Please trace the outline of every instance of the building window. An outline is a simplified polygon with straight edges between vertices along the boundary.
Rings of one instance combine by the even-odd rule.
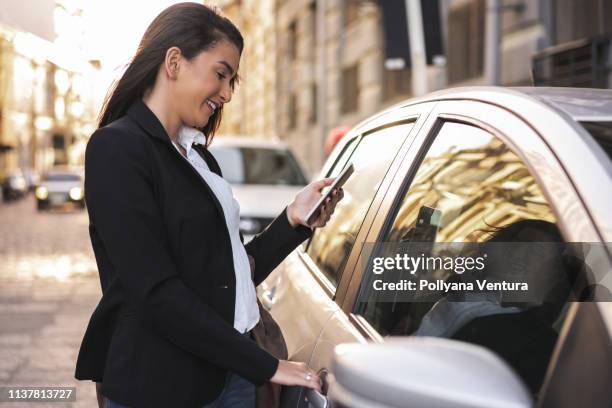
[[[44,106],[43,110],[46,116],[54,116],[56,94],[55,81],[54,83],[55,73],[55,69],[50,63],[46,67],[46,71],[44,101]]]
[[[296,21],[293,21],[288,28],[288,54],[290,61],[296,60],[297,56],[297,28]]]
[[[317,123],[317,100],[318,96],[317,87],[317,83],[313,83],[310,87],[311,99],[310,110],[309,121],[312,125]]]
[[[53,149],[57,150],[61,150],[65,148],[65,140],[64,135],[60,134],[53,134],[52,137],[52,145]]]
[[[612,33],[612,3],[608,0],[557,0],[554,4],[555,35],[556,43],[559,44],[576,40]]]
[[[396,70],[389,70],[383,67],[384,77],[384,82],[383,97],[385,101],[393,99],[400,96],[407,96],[411,94],[411,70],[407,68]]]
[[[344,17],[343,22],[344,20],[344,26],[346,27],[350,25],[358,19],[359,11],[359,0],[345,0]]]
[[[311,57],[313,62],[317,61],[316,60],[317,50],[317,4],[316,0],[309,3],[309,10],[311,18],[311,31],[310,29],[311,37],[311,53],[312,51]]]
[[[546,49],[532,57],[532,64],[533,82],[535,86],[550,86],[604,88],[609,88],[611,83],[612,57],[612,2],[604,0],[559,0],[550,5],[555,29],[554,44],[563,46]],[[578,41],[572,45],[568,43]]]
[[[554,86],[600,88],[609,88],[612,56],[612,38],[594,37],[593,39],[584,43],[580,42],[574,46],[567,46],[552,52],[543,51],[533,57],[533,80],[535,86]]]
[[[449,10],[448,23],[448,79],[449,83],[453,83],[480,76],[483,74],[484,55],[485,15],[485,0],[475,0]]]
[[[343,69],[342,72],[342,113],[344,114],[354,112],[358,110],[359,90],[358,76],[359,72],[358,67],[358,63],[354,65]]]
[[[288,113],[288,127],[291,131],[291,129],[295,129],[297,125],[297,100],[296,95],[292,93],[290,96],[289,100]]]

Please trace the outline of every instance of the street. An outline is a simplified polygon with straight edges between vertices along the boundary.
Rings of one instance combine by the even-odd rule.
[[[79,346],[89,318],[101,295],[95,260],[90,245],[87,227],[88,223],[86,211],[78,210],[71,211],[57,210],[37,214],[34,197],[30,194],[27,198],[14,202],[0,204],[0,313],[0,386],[15,386],[76,387],[76,402],[68,403],[0,403],[0,407],[34,406],[39,407],[96,407],[94,383],[74,380],[74,368]]]

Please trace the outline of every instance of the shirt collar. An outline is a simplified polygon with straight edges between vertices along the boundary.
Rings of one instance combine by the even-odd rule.
[[[200,131],[195,128],[187,126],[182,126],[179,131],[177,137],[177,141],[185,150],[188,156],[194,142],[196,144],[206,145],[206,136]]]

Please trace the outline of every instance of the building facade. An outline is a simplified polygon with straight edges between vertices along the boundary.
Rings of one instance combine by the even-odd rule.
[[[52,42],[25,31],[5,25],[0,25],[0,178],[17,168],[38,170],[41,174],[52,166],[61,164],[79,165],[83,163],[86,142],[94,127],[96,114],[95,109],[98,103],[94,87],[98,81],[98,65],[83,60]]]
[[[374,113],[412,95],[410,67],[393,70],[385,68],[385,41],[382,2],[363,0],[277,0],[274,9],[277,35],[275,115],[275,134],[293,145],[299,156],[311,172],[316,172],[324,162],[323,146],[326,135],[333,128],[342,125],[352,126]],[[443,55],[427,68],[428,91],[454,86],[493,84],[485,66],[487,27],[487,12],[496,11],[499,15],[499,32],[497,85],[518,86],[546,85],[546,75],[557,66],[555,78],[567,71],[568,57],[559,56],[560,61],[552,61],[548,54],[558,55],[559,50],[578,48],[577,63],[583,63],[583,72],[573,64],[575,75],[598,73],[605,81],[595,82],[573,77],[552,85],[610,87],[610,36],[612,32],[612,3],[605,0],[541,0],[535,1],[440,0],[439,7]],[[586,61],[596,50],[602,57],[592,66]],[[252,93],[242,103],[253,104],[258,94]],[[585,55],[584,47],[594,51]],[[268,61],[264,69],[271,69]]]
[[[293,146],[301,160],[313,175],[324,161],[323,144],[328,130],[340,125],[353,125],[377,111],[384,103],[385,78],[381,66],[383,59],[382,37],[380,27],[380,11],[374,2],[339,0],[320,1],[298,0],[284,0],[277,3],[278,34],[277,83],[277,109],[276,133]],[[392,100],[393,96],[389,95],[387,99]]]
[[[278,107],[276,99],[276,91],[277,73],[276,69],[277,51],[277,35],[274,2],[249,0],[243,1],[229,0],[217,2],[223,13],[237,25],[245,39],[245,47],[243,51],[239,69],[240,82],[232,98],[232,102],[224,107],[224,118],[218,133],[222,135],[247,135],[253,137],[271,138],[276,136],[276,112]]]

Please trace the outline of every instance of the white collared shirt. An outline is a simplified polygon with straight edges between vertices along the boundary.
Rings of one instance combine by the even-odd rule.
[[[239,204],[233,195],[231,186],[227,181],[210,170],[204,159],[191,147],[193,143],[205,145],[206,141],[205,135],[196,129],[184,126],[179,131],[177,139],[181,146],[185,149],[187,160],[198,172],[212,190],[219,201],[222,207],[231,242],[236,284],[234,328],[241,333],[251,330],[256,325],[260,318],[255,289],[251,276],[249,260],[244,246],[241,241],[239,232],[240,210]],[[178,147],[173,143],[176,149],[180,151]]]

